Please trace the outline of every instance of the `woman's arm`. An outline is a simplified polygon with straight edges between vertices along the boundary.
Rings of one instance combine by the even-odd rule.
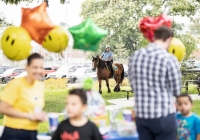
[[[3,114],[4,114],[10,117],[17,118],[28,119],[34,121],[44,121],[45,119],[45,113],[42,112],[38,113],[26,113],[15,110],[12,106],[5,102],[1,101],[0,104],[0,113]]]

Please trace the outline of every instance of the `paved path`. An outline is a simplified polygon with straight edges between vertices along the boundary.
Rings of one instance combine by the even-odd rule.
[[[118,99],[108,100],[108,102],[114,104],[112,105],[106,106],[106,110],[110,110],[114,108],[116,108],[121,109],[119,108],[133,107],[134,105],[134,97],[131,97],[131,99],[130,97],[128,101],[127,98],[122,98]],[[193,101],[194,100],[200,100],[200,96],[199,96],[196,94],[190,94],[190,95]]]

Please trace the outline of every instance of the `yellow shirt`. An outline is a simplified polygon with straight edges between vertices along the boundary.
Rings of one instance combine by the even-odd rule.
[[[25,77],[21,78],[18,78],[13,80],[6,86],[4,90],[1,94],[1,100],[13,106],[14,109],[23,112],[30,113],[36,111],[36,109],[42,109],[44,106],[44,92],[42,83],[38,81],[35,81],[34,84],[30,84],[26,81]],[[32,121],[31,121],[27,119],[13,118],[6,115],[4,115],[3,125],[8,127],[16,129],[33,130],[37,130],[38,128],[38,123],[40,122]]]

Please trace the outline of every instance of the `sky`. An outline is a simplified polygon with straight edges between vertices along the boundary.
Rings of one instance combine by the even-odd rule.
[[[81,21],[80,15],[81,9],[81,3],[85,0],[68,0],[70,1],[69,4],[67,4],[61,5],[59,0],[49,0],[49,8],[47,8],[48,13],[50,18],[53,23],[57,25],[61,22],[67,22],[68,25],[71,26],[79,24]],[[36,6],[40,4],[44,0],[35,0],[31,3],[28,3],[28,6],[27,5],[26,3],[22,3],[16,6],[17,5],[7,5],[2,2],[0,2],[0,12],[2,12],[5,16],[8,22],[12,22],[15,25],[19,26],[21,22],[21,7],[30,7],[31,8]]]

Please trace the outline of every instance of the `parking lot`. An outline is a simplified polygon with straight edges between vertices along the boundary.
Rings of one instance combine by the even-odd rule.
[[[89,77],[95,80],[97,80],[97,76],[96,71],[93,71],[91,66],[93,65],[91,64],[81,64],[77,65],[71,65],[53,66],[45,66],[43,72],[43,77],[41,80],[43,81],[48,79],[51,78],[57,79],[58,78],[67,78],[69,83],[80,83],[82,78],[87,77]],[[6,84],[13,79],[23,77],[27,75],[25,68],[21,67],[5,66],[1,66],[0,69],[0,84],[4,85]],[[128,75],[128,66],[126,65],[124,65],[125,75],[126,78]]]

